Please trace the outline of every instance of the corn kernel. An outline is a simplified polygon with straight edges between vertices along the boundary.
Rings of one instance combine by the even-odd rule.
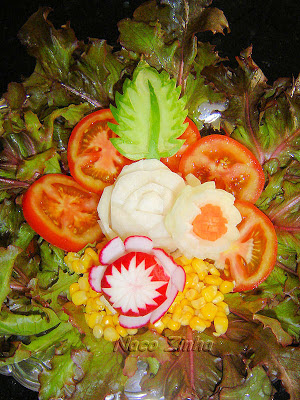
[[[175,322],[180,322],[182,314],[180,313],[173,313],[172,316],[172,320]]]
[[[215,297],[218,291],[217,286],[209,286],[204,288],[203,288],[201,292],[201,296],[204,297],[205,301],[207,302],[211,302]]]
[[[201,281],[200,280],[197,284],[192,286],[192,288],[196,290],[196,291],[200,293],[201,291],[205,286],[203,282]]]
[[[167,314],[165,314],[161,319],[164,325],[167,325],[168,323],[171,319],[169,315]]]
[[[175,331],[179,329],[181,325],[178,321],[173,321],[175,320],[170,319],[167,324],[167,328],[169,328],[171,330]]]
[[[207,328],[209,328],[211,325],[211,321],[203,319],[204,323],[205,323]]]
[[[206,329],[206,325],[204,321],[200,318],[196,316],[195,316],[190,320],[189,325],[191,329],[196,330],[200,332],[202,332]]]
[[[122,337],[128,336],[127,335],[127,330],[123,327],[118,324],[115,327],[116,330],[118,334]]]
[[[218,308],[222,311],[223,310],[227,316],[230,312],[228,304],[222,301],[223,302],[219,302],[218,304]]]
[[[97,339],[98,337],[98,339],[102,337],[104,332],[103,333],[103,329],[102,326],[97,324],[97,325],[94,326],[93,330],[93,334]]]
[[[84,272],[84,268],[82,264],[80,259],[75,259],[72,263],[72,268],[75,273],[80,274],[86,272],[85,270]]]
[[[192,260],[187,258],[183,255],[176,259],[176,262],[181,265],[185,266],[186,265],[191,264]]]
[[[113,326],[114,325],[113,320],[113,319],[112,315],[107,315],[103,317],[102,321],[102,325],[109,325]]]
[[[72,265],[72,264],[74,260],[79,258],[79,255],[76,253],[72,252],[68,252],[66,256],[64,257],[64,261],[67,266],[70,270],[73,270]]]
[[[180,303],[184,298],[184,296],[183,292],[178,292],[178,293],[175,299],[176,303]]]
[[[159,334],[162,333],[165,328],[165,326],[161,319],[160,319],[157,321],[152,325],[151,323],[149,326],[150,329],[152,329],[152,328],[156,330]]]
[[[190,273],[193,272],[193,269],[191,265],[192,264],[186,264],[188,265],[184,265],[184,269],[187,275],[188,274]]]
[[[175,309],[177,306],[177,301],[176,303],[175,299],[169,308],[168,311],[169,313],[173,313]]]
[[[89,327],[93,329],[95,325],[100,325],[104,317],[101,313],[96,312],[92,312],[94,313],[89,314],[88,323]]]
[[[73,293],[72,298],[72,302],[76,305],[82,305],[86,304],[87,300],[87,296],[85,291],[82,291],[80,290]]]
[[[86,303],[86,307],[85,309],[86,313],[90,313],[94,311],[97,311],[97,308],[94,307],[94,303],[92,298],[88,298]]]
[[[76,282],[72,284],[71,284],[69,288],[69,291],[71,296],[77,291],[80,289],[79,286],[80,285]]]
[[[211,303],[208,303],[204,305],[200,310],[205,320],[212,321],[213,321],[218,310],[218,308],[215,304]]]
[[[224,297],[223,293],[222,293],[219,291],[218,291],[215,297],[212,302],[215,304],[220,303],[218,302],[222,302],[224,301]]]
[[[135,335],[138,331],[138,329],[134,328],[130,328],[132,329],[127,329],[127,333],[130,335]]]
[[[198,294],[197,290],[196,290],[192,288],[190,289],[188,289],[185,295],[186,298],[190,301],[194,300],[198,295]]]
[[[231,292],[232,292],[232,291],[234,287],[234,286],[233,282],[229,281],[225,281],[227,280],[223,281],[220,285],[219,290],[224,294]]]
[[[189,322],[193,316],[193,315],[194,314],[186,312],[188,313],[183,314],[179,322],[181,323],[181,325],[185,326],[189,325]]]
[[[119,339],[120,337],[120,336],[115,328],[111,326],[107,326],[104,328],[103,335],[105,340],[113,342]]]
[[[182,308],[187,305],[189,304],[189,303],[188,299],[184,298],[180,303],[180,305]]]
[[[178,303],[174,309],[173,314],[181,314],[182,312],[182,306],[179,304]]]
[[[114,325],[118,325],[119,323],[119,314],[117,313],[112,316],[113,322]]]
[[[189,313],[193,315],[195,311],[191,306],[187,305],[185,305],[182,309],[182,314]]]
[[[105,309],[105,305],[104,304],[101,300],[100,297],[97,297],[93,298],[93,307],[97,310],[103,310]]]
[[[223,334],[227,331],[228,327],[228,319],[223,317],[216,317],[214,320],[214,324],[216,332],[214,332],[215,337],[216,336],[219,336]]]
[[[209,272],[213,275],[218,276],[220,276],[220,272],[214,265],[210,264],[209,268]]]
[[[191,301],[191,304],[194,309],[199,310],[206,304],[206,302],[204,298],[205,297],[198,297],[200,298]]]
[[[216,314],[215,318],[218,317],[222,317],[227,318],[226,313],[225,312],[218,309],[217,313]]]
[[[91,248],[88,248],[85,250],[85,254],[88,254],[91,258],[93,263],[97,265],[99,264],[99,257],[97,253]]]
[[[206,284],[219,286],[223,281],[219,276],[211,275],[207,275],[204,280],[204,281]]]
[[[192,261],[192,266],[196,273],[203,272],[203,271],[207,272],[207,265],[204,261],[200,259],[194,258]]]
[[[81,258],[81,262],[85,269],[85,273],[86,272],[90,269],[93,264],[93,262],[92,258],[89,254],[85,252],[83,256]]]
[[[99,296],[99,293],[95,291],[90,287],[89,292],[89,297],[94,298]]]
[[[89,291],[90,287],[88,280],[88,278],[86,277],[79,277],[78,282],[80,289],[80,290]]]

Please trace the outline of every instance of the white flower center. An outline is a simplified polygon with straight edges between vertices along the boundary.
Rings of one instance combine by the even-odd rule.
[[[103,289],[106,294],[110,296],[110,300],[113,304],[113,308],[121,308],[124,314],[130,310],[137,313],[138,313],[140,309],[144,309],[150,305],[157,305],[154,299],[161,294],[156,290],[167,283],[164,281],[153,281],[150,275],[155,266],[154,264],[151,267],[145,268],[145,261],[143,261],[138,265],[136,265],[136,255],[131,260],[128,269],[121,265],[121,272],[114,265],[112,268],[112,274],[107,277],[107,281],[111,287]]]

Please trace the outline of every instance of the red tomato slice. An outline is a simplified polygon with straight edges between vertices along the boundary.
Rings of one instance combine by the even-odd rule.
[[[97,193],[101,193],[106,186],[113,184],[124,165],[129,164],[132,162],[119,153],[112,144],[109,139],[116,136],[107,124],[109,122],[116,123],[109,109],[103,109],[94,112],[83,118],[74,128],[69,139],[68,148],[68,161],[70,172],[74,179],[81,185],[88,190]]]
[[[261,195],[265,182],[263,169],[258,161],[252,153],[244,146],[235,140],[226,136],[214,134],[202,138],[188,148],[182,157],[179,166],[179,171],[184,177],[190,173],[194,174],[202,182],[215,181],[217,188],[226,190],[234,195],[237,199],[249,201],[255,203]]]
[[[100,197],[99,195],[89,192],[84,189],[71,177],[61,174],[49,174],[40,178],[32,184],[23,197],[23,214],[29,225],[42,237],[50,243],[66,251],[80,251],[86,244],[95,242],[103,236],[98,223],[97,207]]]
[[[179,139],[183,139],[187,140],[185,142],[176,154],[170,157],[164,158],[161,159],[161,163],[162,162],[167,166],[174,172],[178,172],[179,170],[179,164],[182,156],[189,146],[196,142],[200,138],[200,134],[198,129],[194,122],[189,118],[187,117],[184,123],[188,123],[188,126],[185,131],[179,138]]]
[[[238,241],[234,242],[230,249],[221,255],[220,261],[228,265],[230,271],[231,277],[235,282],[234,292],[242,291],[254,289],[267,278],[273,269],[277,256],[277,236],[273,225],[266,215],[251,203],[243,201],[236,201],[235,205],[241,213],[242,220],[238,227],[241,235]]]

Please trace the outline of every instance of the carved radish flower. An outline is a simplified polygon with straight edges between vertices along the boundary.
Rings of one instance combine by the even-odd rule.
[[[166,312],[173,302],[178,292],[184,290],[185,280],[185,273],[182,267],[178,266],[168,254],[161,249],[153,247],[152,239],[142,236],[130,236],[124,242],[118,237],[112,239],[102,250],[99,257],[101,265],[93,267],[90,271],[89,280],[93,289],[99,292],[101,291],[112,306],[120,315],[119,320],[120,325],[129,328],[145,326],[149,322],[154,323]]]

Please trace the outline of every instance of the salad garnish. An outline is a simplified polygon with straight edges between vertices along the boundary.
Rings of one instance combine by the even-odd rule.
[[[121,239],[117,237],[111,240],[102,250],[99,256],[99,261],[105,265],[94,266],[89,273],[89,281],[93,289],[98,292],[102,292],[112,306],[119,314],[119,325],[128,328],[139,328],[149,323],[154,323],[161,318],[169,308],[179,291],[183,291],[185,284],[185,274],[183,269],[175,263],[169,255],[159,248],[154,248],[152,240],[143,236],[129,236],[123,243]]]
[[[282,78],[271,85],[252,59],[251,48],[244,50],[237,59],[237,68],[229,69],[210,43],[199,42],[202,31],[222,32],[228,25],[223,13],[206,2],[176,1],[145,2],[132,17],[119,23],[121,50],[112,49],[104,40],[79,41],[68,23],[57,30],[48,19],[49,9],[42,8],[30,18],[20,31],[19,38],[38,62],[33,74],[19,83],[11,83],[1,101],[0,120],[0,204],[1,310],[0,317],[1,347],[0,367],[35,357],[49,356],[49,366],[39,374],[39,399],[63,398],[91,400],[124,391],[126,382],[137,370],[138,360],[146,360],[149,372],[142,381],[142,390],[173,400],[184,398],[275,398],[280,384],[293,400],[300,398],[298,365],[300,360],[299,267],[299,79]],[[103,288],[115,290],[117,278],[124,282],[129,270],[122,275],[121,261],[137,276],[145,276],[149,271],[130,252],[187,276],[184,289],[175,278],[175,290],[163,291],[166,306],[159,318],[140,328],[126,327],[121,318],[125,303]],[[233,213],[226,214],[222,201],[217,204],[203,191],[206,203],[197,208],[199,217],[182,218],[188,204],[177,202],[189,187],[194,192],[205,185],[209,190],[226,192]],[[186,254],[178,234],[183,228],[195,236],[205,237],[204,226],[210,243],[229,232],[235,232],[224,248],[217,249],[216,254]],[[212,125],[201,119],[203,104],[223,104],[220,119]],[[156,254],[131,248],[123,254],[125,242],[132,235],[151,245]],[[143,318],[151,302],[151,295],[148,302],[139,297],[134,317]],[[104,258],[112,243],[122,243],[122,250],[113,261]],[[129,92],[140,98],[135,86],[140,78],[147,88],[140,93],[142,100],[128,104]],[[160,277],[167,283],[150,291],[162,291],[174,277],[159,267]],[[152,130],[145,135],[145,122],[148,116]],[[177,214],[184,226],[173,229]],[[172,86],[174,93],[159,95]],[[132,149],[135,136],[141,145]],[[130,133],[122,138],[126,123]],[[143,104],[147,104],[147,117],[142,112]],[[39,187],[40,199],[36,194],[27,199]],[[145,182],[134,191],[133,184]],[[125,102],[129,113],[126,121]]]
[[[188,113],[185,107],[185,98],[180,96],[181,89],[176,84],[176,79],[170,79],[169,74],[165,71],[158,73],[157,69],[150,67],[146,62],[140,62],[134,71],[132,79],[124,82],[122,96],[117,92],[115,96],[116,107],[110,107],[117,124],[109,124],[110,128],[118,135],[118,138],[112,138],[111,141],[120,153],[132,160],[139,160],[144,158],[155,159],[172,156],[180,149],[184,142],[184,139],[178,139],[184,132],[187,126],[183,124]]]

